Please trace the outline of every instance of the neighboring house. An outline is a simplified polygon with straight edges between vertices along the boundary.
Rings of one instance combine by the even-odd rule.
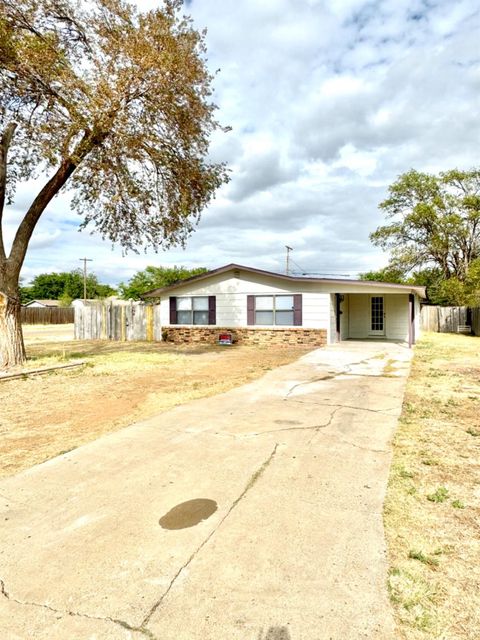
[[[60,304],[58,300],[44,300],[36,299],[38,300],[33,300],[23,305],[24,307],[37,308],[45,308],[60,307]]]
[[[112,302],[116,304],[122,302],[118,298],[118,296],[111,296],[106,298],[101,299],[97,298],[93,299],[88,299],[84,300],[83,298],[74,299],[71,304],[74,308],[77,307],[81,307],[85,304],[90,305],[100,304],[106,302]]]
[[[376,282],[341,279],[294,277],[233,264],[225,266],[179,282],[173,285],[147,292],[142,297],[146,299],[159,299],[162,330],[167,339],[177,342],[217,342],[221,333],[230,333],[236,341],[243,343],[266,344],[293,344],[324,345],[347,339],[369,339],[376,338],[401,341],[413,344],[420,328],[420,299],[425,298],[425,287]]]

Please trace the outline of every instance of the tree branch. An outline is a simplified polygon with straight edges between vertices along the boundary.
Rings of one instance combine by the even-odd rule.
[[[5,260],[6,256],[3,239],[2,220],[6,196],[7,166],[8,152],[17,124],[14,122],[10,122],[5,128],[0,141],[0,260]]]
[[[96,132],[86,131],[82,139],[69,157],[63,159],[59,167],[53,176],[45,185],[35,198],[19,226],[16,233],[8,260],[15,272],[19,273],[23,263],[31,236],[43,212],[53,198],[66,183],[77,167],[93,148],[101,144],[107,136],[108,132]]]

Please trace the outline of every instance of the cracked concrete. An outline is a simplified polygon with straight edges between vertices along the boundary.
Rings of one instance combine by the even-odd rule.
[[[381,512],[390,461],[390,442],[400,411],[410,352],[399,344],[350,342],[309,353],[297,362],[268,373],[263,379],[214,398],[196,401],[127,428],[1,482],[2,536],[0,542],[0,625],[2,636],[9,639],[182,640],[257,640],[263,629],[284,628],[292,640],[355,639],[389,640],[394,637],[393,620],[385,589],[386,572]],[[164,531],[157,521],[175,505],[194,498],[214,499],[219,508],[211,517],[188,529]],[[396,376],[382,375],[386,364],[391,372],[393,363]]]

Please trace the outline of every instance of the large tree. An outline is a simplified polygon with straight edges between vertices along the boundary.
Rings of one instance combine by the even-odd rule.
[[[381,226],[370,236],[373,243],[391,252],[390,269],[405,274],[425,267],[439,269],[444,279],[457,278],[461,283],[467,278],[469,267],[480,255],[480,170],[475,169],[468,171],[455,170],[433,175],[412,170],[400,176],[389,189],[389,196],[379,205],[386,213],[388,224]]]
[[[0,368],[23,362],[25,355],[19,319],[19,276],[32,233],[49,203],[65,186],[74,189],[73,207],[83,216],[82,226],[92,225],[104,237],[130,250],[142,244],[161,248],[184,243],[216,189],[227,179],[224,165],[207,162],[210,134],[219,126],[214,117],[215,106],[211,101],[211,76],[206,68],[204,34],[194,29],[190,19],[181,15],[181,0],[165,0],[162,8],[142,13],[124,0],[0,0]],[[19,225],[9,253],[1,233],[1,219],[5,203],[13,200],[16,183],[45,173],[45,184],[33,198]]]

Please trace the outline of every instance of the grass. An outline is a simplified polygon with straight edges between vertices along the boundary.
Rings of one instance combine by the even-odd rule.
[[[395,609],[400,637],[406,640],[478,640],[480,625],[480,569],[479,564],[480,478],[480,416],[478,411],[480,395],[480,338],[447,334],[425,334],[416,347],[402,412],[394,442],[393,458],[384,513],[384,519],[390,567],[388,582],[390,597]]]
[[[27,342],[28,368],[38,368],[78,360],[85,360],[88,366],[70,370],[60,370],[41,376],[29,376],[0,383],[0,477],[10,475],[73,449],[94,439],[192,400],[221,393],[262,376],[271,369],[291,362],[309,350],[302,347],[272,348],[238,346],[226,348],[213,345],[176,345],[164,343],[125,343],[101,341],[81,341],[59,340],[49,334],[48,342],[35,332],[35,338]]]
[[[424,564],[431,566],[438,566],[439,562],[438,558],[425,554],[421,551],[414,550],[410,550],[408,557],[412,559],[418,560]]]
[[[449,496],[448,488],[444,487],[439,487],[433,493],[427,494],[427,498],[430,502],[441,503],[445,502]]]

